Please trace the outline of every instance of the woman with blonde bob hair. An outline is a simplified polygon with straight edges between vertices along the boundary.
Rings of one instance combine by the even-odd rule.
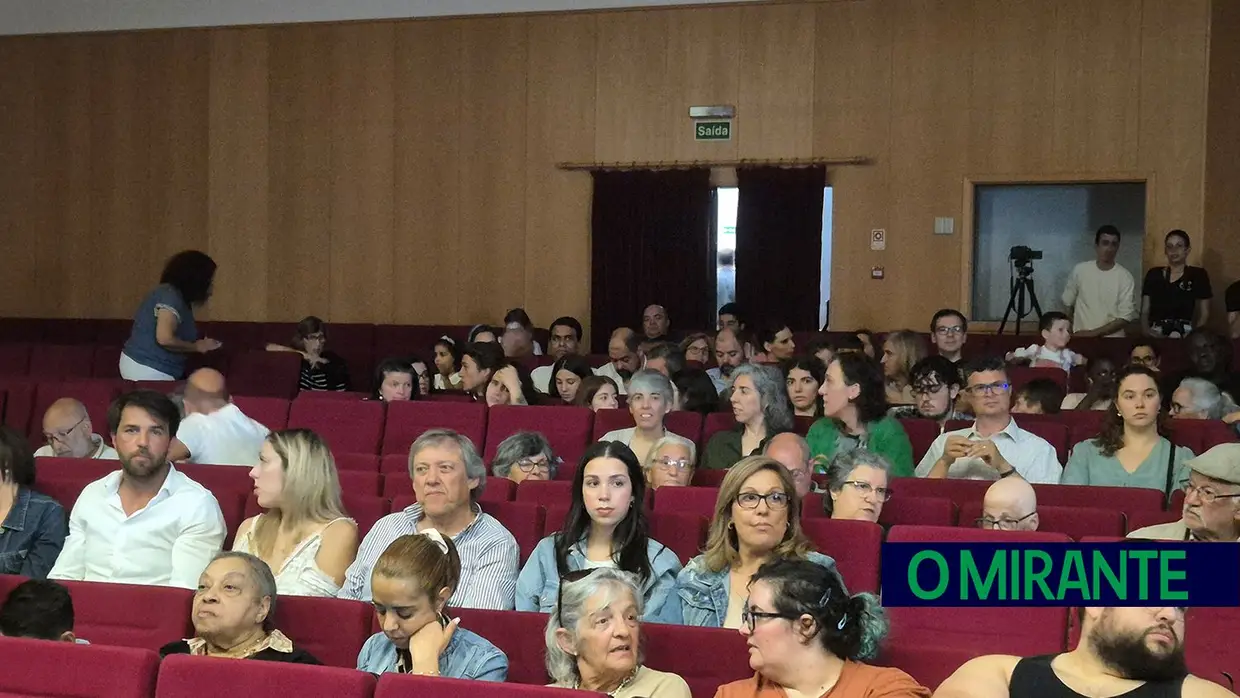
[[[915,404],[916,400],[912,393],[911,379],[912,367],[928,354],[925,340],[917,333],[911,330],[899,330],[886,335],[882,347],[882,354],[880,362],[883,366],[886,383],[887,401],[894,405],[906,405]]]
[[[264,561],[274,572],[278,591],[282,595],[335,597],[343,582],[346,569],[354,561],[359,543],[357,524],[345,514],[334,458],[328,447],[315,432],[304,429],[288,429],[271,433],[263,443],[257,464],[250,471],[258,504],[264,511],[242,523],[237,532],[234,550],[253,554]]]
[[[834,559],[813,551],[813,545],[801,529],[801,501],[796,495],[795,484],[788,472],[780,463],[766,456],[750,456],[741,460],[729,470],[721,485],[704,552],[690,561],[677,576],[684,625],[738,629],[741,625],[747,586],[759,567],[770,560],[784,558],[804,559],[835,571]]]

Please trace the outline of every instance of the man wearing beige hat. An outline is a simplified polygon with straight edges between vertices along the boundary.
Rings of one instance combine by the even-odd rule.
[[[1158,540],[1195,541],[1240,541],[1240,443],[1229,443],[1216,446],[1186,463],[1191,473],[1185,488],[1185,497],[1182,518],[1178,521],[1141,528],[1129,534],[1129,538]]]

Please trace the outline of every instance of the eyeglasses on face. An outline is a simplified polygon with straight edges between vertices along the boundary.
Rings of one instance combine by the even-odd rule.
[[[1011,388],[1010,383],[1006,382],[995,382],[997,383],[981,384],[969,386],[965,389],[973,395],[994,394],[1005,393]]]
[[[811,471],[813,467],[813,461],[807,461],[805,469],[798,468],[794,469],[790,468],[786,468],[789,475],[793,480],[799,481],[811,478]]]
[[[747,600],[742,610],[741,619],[743,625],[748,628],[749,633],[753,633],[758,620],[779,619],[794,620],[794,618],[787,615],[775,612],[767,612],[750,609]]]
[[[894,493],[892,489],[885,487],[874,487],[871,483],[864,481],[848,480],[841,484],[853,487],[863,497],[867,497],[874,493],[878,501],[885,502],[889,500]]]
[[[48,432],[44,432],[43,436],[49,444],[54,441],[64,442],[67,437],[71,433],[86,420],[88,416],[85,416],[80,419],[75,424],[68,428],[60,431]]]
[[[1240,498],[1240,494],[1220,494],[1212,490],[1206,489],[1208,486],[1200,487],[1189,483],[1184,486],[1184,490],[1186,497],[1196,494],[1203,504],[1209,505],[1220,499]]]
[[[673,458],[665,456],[655,459],[656,466],[663,470],[671,472],[680,472],[692,466],[692,461],[681,458]]]
[[[964,329],[962,326],[956,325],[954,326],[941,326],[936,328],[935,333],[940,336],[959,335],[964,333]]]
[[[527,458],[519,459],[515,464],[522,471],[528,473],[536,471],[550,472],[551,467],[551,463],[544,459]],[[557,465],[560,459],[555,459]]]
[[[744,509],[756,509],[761,502],[765,501],[768,507],[773,510],[783,510],[788,506],[789,498],[787,494],[783,492],[772,492],[764,495],[753,492],[743,492],[737,496],[736,502]]]
[[[920,396],[936,394],[947,388],[946,384],[940,383],[935,383],[931,384],[914,385],[911,390],[914,396]]]
[[[1036,510],[1024,516],[1014,519],[1003,517],[997,519],[984,516],[975,520],[976,527],[985,529],[1014,530],[1019,524],[1034,515]]]

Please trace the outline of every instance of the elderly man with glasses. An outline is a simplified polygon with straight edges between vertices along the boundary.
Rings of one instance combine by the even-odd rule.
[[[1023,478],[1009,477],[997,481],[988,488],[983,500],[983,514],[975,523],[978,527],[984,529],[1037,531],[1039,523],[1035,489]]]
[[[1011,477],[1021,477],[1033,484],[1057,484],[1063,470],[1054,447],[1042,438],[1020,428],[1011,417],[1011,387],[1002,359],[990,358],[969,365],[965,370],[965,392],[969,395],[975,417],[974,424],[968,428],[945,432],[936,438],[916,469],[916,475],[922,477],[994,480]]]
[[[43,434],[46,444],[34,452],[34,457],[62,457],[118,460],[117,452],[104,441],[103,437],[93,432],[93,426],[85,407],[78,400],[71,398],[61,398],[53,403],[43,415]]]
[[[1133,531],[1127,537],[1137,539],[1216,542],[1221,541],[1240,541],[1240,443],[1227,443],[1215,446],[1199,456],[1186,462],[1190,471],[1189,480],[1185,487],[1185,497],[1181,519],[1174,522],[1150,526]]]

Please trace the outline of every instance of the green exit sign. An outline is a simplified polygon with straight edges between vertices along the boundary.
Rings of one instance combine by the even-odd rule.
[[[694,128],[695,140],[701,141],[730,140],[731,136],[731,128],[732,124],[730,120],[724,120],[722,121],[704,121],[696,122]]]

